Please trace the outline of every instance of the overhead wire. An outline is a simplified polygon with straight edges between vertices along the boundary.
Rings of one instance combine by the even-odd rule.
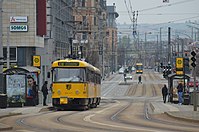
[[[129,8],[128,8],[126,0],[124,0],[124,1],[128,14],[131,21],[132,22],[133,22],[132,18],[130,14]]]
[[[138,11],[141,12],[142,12],[156,9],[170,6],[181,4],[189,2],[195,1],[197,0],[183,0],[185,1],[176,2],[169,4],[161,5],[154,7],[143,9]]]

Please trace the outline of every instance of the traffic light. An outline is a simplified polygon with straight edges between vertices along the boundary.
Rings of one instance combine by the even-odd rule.
[[[195,51],[192,51],[191,53],[192,57],[191,58],[192,62],[191,65],[192,67],[196,67],[196,55]]]
[[[172,72],[172,68],[170,64],[168,66],[167,75],[171,74]]]
[[[190,73],[189,64],[189,58],[184,58],[184,70],[185,74],[189,74]]]
[[[160,67],[163,68],[163,63],[160,63]]]

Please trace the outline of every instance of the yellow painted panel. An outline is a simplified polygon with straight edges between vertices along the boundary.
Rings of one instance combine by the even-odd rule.
[[[33,57],[33,66],[38,67],[42,66],[41,65],[41,57],[36,55],[34,56]]]
[[[183,75],[183,71],[176,71],[176,74],[179,75]]]

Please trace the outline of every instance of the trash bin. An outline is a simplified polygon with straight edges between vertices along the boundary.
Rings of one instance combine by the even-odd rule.
[[[184,100],[183,104],[185,105],[189,105],[190,104],[190,100],[188,92],[187,94],[186,92],[183,96]]]
[[[5,94],[0,94],[0,108],[7,108],[7,95]]]

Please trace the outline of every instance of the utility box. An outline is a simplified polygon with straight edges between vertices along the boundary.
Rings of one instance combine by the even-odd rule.
[[[191,92],[190,96],[191,94],[190,99],[190,104],[192,104],[193,106],[194,102],[194,92]],[[199,91],[196,92],[197,105],[198,107],[199,105]]]

